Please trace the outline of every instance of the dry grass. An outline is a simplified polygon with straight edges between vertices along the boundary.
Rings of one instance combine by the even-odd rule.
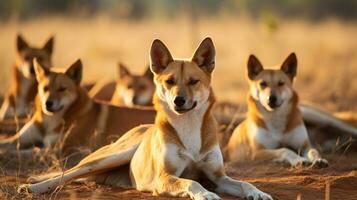
[[[115,77],[117,61],[121,61],[133,67],[133,71],[141,71],[148,62],[148,51],[151,41],[155,38],[160,38],[168,45],[174,55],[178,57],[186,57],[190,55],[200,40],[206,36],[211,36],[214,40],[217,50],[217,66],[214,79],[214,86],[218,99],[232,101],[244,104],[247,85],[244,80],[245,64],[249,54],[255,53],[265,65],[279,65],[291,51],[297,52],[299,63],[299,74],[296,83],[297,89],[304,100],[311,101],[333,111],[340,110],[357,111],[357,105],[357,44],[357,25],[332,20],[316,24],[302,21],[280,21],[276,31],[270,31],[263,23],[243,18],[235,19],[224,17],[212,19],[203,19],[195,23],[191,22],[188,18],[182,18],[178,20],[150,20],[138,22],[126,21],[115,21],[105,17],[98,17],[91,19],[74,19],[49,17],[36,20],[22,22],[12,21],[1,24],[0,35],[0,52],[1,80],[0,93],[4,92],[10,83],[9,69],[14,60],[14,39],[17,32],[21,32],[32,44],[41,44],[49,35],[54,34],[56,38],[54,60],[55,66],[66,66],[78,58],[82,58],[85,65],[85,71],[84,80],[91,81],[101,79],[110,79]]]

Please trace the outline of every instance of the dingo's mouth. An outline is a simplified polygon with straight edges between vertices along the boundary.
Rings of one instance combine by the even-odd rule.
[[[187,109],[181,108],[179,107],[175,107],[175,111],[180,114],[186,113],[187,112],[193,109],[197,106],[197,102],[195,101],[192,106],[191,108]]]
[[[63,108],[62,104],[60,107],[56,108],[46,108],[47,112],[51,113],[55,113],[63,109]]]

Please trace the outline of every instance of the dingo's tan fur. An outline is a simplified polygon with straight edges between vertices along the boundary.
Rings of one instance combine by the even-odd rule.
[[[256,57],[252,55],[248,61],[248,79],[250,90],[248,97],[248,108],[247,119],[238,126],[235,130],[229,141],[227,150],[228,158],[233,161],[249,159],[265,159],[286,162],[294,166],[304,164],[311,164],[321,167],[325,167],[329,164],[326,160],[321,158],[317,150],[311,147],[307,131],[303,122],[301,113],[298,107],[298,96],[292,87],[293,79],[295,78],[297,69],[297,60],[296,56],[293,52],[284,62],[279,69],[264,69],[262,65]]]
[[[118,75],[116,81],[105,81],[99,82],[90,90],[89,95],[95,99],[103,101],[108,101],[115,105],[123,105],[132,107],[136,105],[145,106],[152,106],[152,100],[155,89],[153,81],[153,74],[148,66],[143,74],[139,75],[134,74],[130,72],[128,67],[121,63],[119,63],[118,68]]]
[[[41,65],[35,60],[34,65],[36,76],[38,83],[38,95],[36,101],[36,112],[28,123],[14,136],[6,140],[1,141],[0,146],[5,147],[16,147],[17,142],[21,149],[30,147],[34,145],[41,144],[47,146],[56,143],[58,139],[64,137],[61,148],[62,152],[66,155],[73,152],[80,147],[93,147],[90,149],[95,149],[104,145],[116,139],[131,128],[140,124],[153,122],[156,112],[152,109],[131,108],[115,106],[109,104],[101,103],[92,100],[87,93],[80,85],[82,74],[82,62],[79,60],[72,65],[64,72],[51,71]]]
[[[80,177],[96,175],[97,180],[111,185],[120,186],[127,185],[124,180],[128,177],[112,169],[130,163],[130,172],[131,186],[141,191],[148,191],[156,195],[164,195],[182,197],[189,197],[196,200],[212,200],[221,199],[218,195],[207,190],[193,179],[198,178],[199,171],[203,172],[207,177],[217,185],[217,191],[245,198],[256,200],[260,199],[267,200],[273,199],[268,195],[262,192],[249,183],[234,180],[226,175],[221,152],[217,139],[217,127],[211,112],[211,108],[214,101],[214,97],[211,87],[211,74],[215,65],[215,50],[211,38],[206,38],[200,45],[191,59],[185,60],[173,59],[167,47],[159,40],[154,41],[151,48],[151,70],[153,71],[156,88],[154,103],[157,113],[155,125],[140,126],[128,132],[115,143],[102,148],[85,158],[76,166],[60,175],[35,184],[20,187],[31,192],[40,193],[46,192],[61,184]]]
[[[116,83],[116,88],[110,103],[117,105],[122,105],[131,106],[135,105],[148,106],[152,106],[152,100],[155,88],[153,81],[153,74],[148,66],[146,70],[142,75],[136,75],[132,74],[126,66],[120,63],[118,69],[118,75]]]
[[[37,58],[39,62],[47,69],[51,66],[52,61],[52,56],[54,41],[53,36],[48,40],[42,48],[32,47],[29,45],[21,35],[17,35],[16,48],[17,51],[16,56],[16,62],[13,68],[13,78],[10,90],[9,90],[5,96],[5,98],[0,110],[0,120],[9,119],[16,117],[21,118],[25,118],[33,113],[33,104],[37,91],[37,82],[35,77],[35,73],[33,65],[32,59]]]

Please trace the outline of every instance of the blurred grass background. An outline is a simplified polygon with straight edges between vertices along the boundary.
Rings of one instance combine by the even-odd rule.
[[[117,62],[121,61],[131,67],[134,72],[142,72],[149,61],[148,53],[152,39],[159,38],[165,42],[175,57],[189,57],[202,39],[207,36],[213,37],[217,52],[216,70],[214,74],[213,85],[218,99],[244,104],[248,86],[245,80],[245,67],[249,54],[255,54],[266,65],[280,65],[290,52],[296,52],[299,60],[298,77],[295,83],[302,100],[309,101],[333,111],[357,111],[357,0],[238,0],[155,0],[149,1],[137,0],[4,0],[0,3],[0,94],[4,93],[11,83],[11,66],[14,62],[16,33],[21,33],[32,45],[42,45],[50,35],[55,35],[54,66],[66,67],[80,57],[84,63],[84,81],[92,81],[115,78]]]

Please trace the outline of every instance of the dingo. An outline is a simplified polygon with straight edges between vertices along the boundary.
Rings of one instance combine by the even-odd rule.
[[[116,88],[112,98],[111,103],[118,105],[123,105],[130,106],[137,105],[148,106],[152,105],[152,99],[155,89],[153,81],[153,74],[148,66],[146,70],[143,75],[134,75],[129,71],[127,67],[120,63],[118,68],[119,74],[116,82]]]
[[[19,191],[26,190],[36,193],[43,193],[51,190],[61,184],[77,178],[99,174],[96,180],[108,184],[121,187],[127,178],[117,167],[130,163],[130,172],[131,186],[141,191],[149,191],[156,195],[165,195],[183,197],[189,197],[196,200],[215,200],[221,198],[215,194],[209,191],[192,179],[197,178],[200,170],[217,185],[217,191],[245,198],[256,200],[260,199],[267,200],[272,198],[247,182],[236,181],[229,177],[225,173],[222,155],[217,139],[217,127],[211,112],[211,108],[214,101],[214,97],[211,86],[211,74],[215,65],[215,50],[211,39],[207,38],[199,45],[191,60],[174,60],[166,46],[159,40],[155,40],[151,47],[151,69],[154,74],[154,80],[156,87],[156,93],[154,97],[154,103],[157,113],[155,125],[140,126],[131,130],[115,143],[101,148],[81,161],[78,165],[62,174],[35,184],[20,186]]]
[[[251,55],[248,61],[248,79],[250,90],[248,97],[248,108],[247,119],[238,126],[235,130],[229,141],[226,153],[229,159],[234,161],[248,159],[272,159],[276,161],[286,162],[294,166],[304,164],[312,164],[319,167],[324,167],[328,166],[327,160],[321,158],[317,150],[311,147],[307,132],[298,106],[298,96],[292,87],[292,83],[297,71],[297,60],[296,56],[293,52],[284,62],[279,69],[264,69],[262,65],[256,57]],[[299,151],[303,156],[298,155]]]
[[[13,69],[13,81],[11,87],[6,96],[0,110],[0,120],[8,119],[16,117],[21,118],[25,118],[29,115],[33,113],[33,102],[35,98],[37,91],[37,85],[33,63],[33,58],[37,58],[39,62],[43,66],[47,69],[51,66],[51,60],[53,49],[54,41],[53,36],[48,40],[42,48],[31,47],[23,38],[20,34],[17,37],[17,45],[16,63]]]
[[[149,67],[146,70],[143,75],[135,75],[130,72],[126,66],[121,63],[118,66],[118,76],[116,81],[106,81],[97,83],[94,87],[90,90],[89,95],[95,99],[110,102],[115,105],[119,105],[132,106],[136,105],[147,106],[152,106],[152,98],[154,93],[155,87],[153,81],[153,75]]]
[[[34,68],[38,84],[38,96],[36,100],[36,109],[35,113],[28,123],[14,136],[0,142],[0,147],[16,147],[17,143],[21,149],[28,148],[38,144],[48,146],[53,144],[58,141],[59,137],[65,136],[60,150],[66,155],[73,152],[79,147],[87,147],[95,141],[93,149],[100,147],[116,139],[131,128],[143,123],[150,123],[154,121],[156,111],[152,109],[129,108],[96,102],[90,99],[85,89],[80,86],[82,74],[82,62],[79,60],[72,65],[64,72],[51,71],[41,65],[35,59]],[[94,135],[98,137],[93,138]]]

